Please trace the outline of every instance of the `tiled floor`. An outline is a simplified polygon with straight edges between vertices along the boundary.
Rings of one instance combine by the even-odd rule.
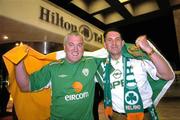
[[[158,115],[159,113],[160,120],[180,120],[180,98],[164,98],[157,107]]]

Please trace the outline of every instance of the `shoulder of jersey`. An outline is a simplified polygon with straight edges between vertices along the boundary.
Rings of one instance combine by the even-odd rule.
[[[91,57],[87,56],[89,57],[84,57],[83,60],[91,60],[95,58]]]
[[[58,61],[54,61],[49,64],[50,66],[53,65],[61,64],[65,61],[63,60],[56,60]]]

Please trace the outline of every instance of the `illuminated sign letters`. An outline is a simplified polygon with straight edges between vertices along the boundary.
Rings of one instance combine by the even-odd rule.
[[[97,33],[92,31],[87,25],[81,25],[79,26],[75,25],[72,23],[64,19],[63,15],[62,17],[58,12],[55,12],[41,6],[40,7],[40,14],[39,19],[40,19],[49,23],[57,26],[61,28],[66,30],[67,31],[78,31],[84,36],[86,41],[89,42],[92,40],[94,40],[94,41],[102,44],[103,43],[102,39],[102,35],[97,34]]]

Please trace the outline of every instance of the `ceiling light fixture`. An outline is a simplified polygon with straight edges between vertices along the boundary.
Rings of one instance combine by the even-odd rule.
[[[5,40],[9,39],[8,38],[8,36],[4,35],[3,38]]]
[[[124,3],[124,2],[128,2],[130,0],[119,0],[119,2]]]

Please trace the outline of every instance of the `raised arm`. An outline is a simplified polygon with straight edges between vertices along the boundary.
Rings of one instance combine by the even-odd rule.
[[[28,74],[27,74],[24,64],[24,62],[22,61],[16,65],[15,68],[16,79],[17,83],[22,91],[26,92],[30,91],[29,78]]]
[[[163,79],[168,80],[172,80],[174,77],[175,76],[173,71],[171,67],[167,61],[161,54],[154,50],[153,46],[150,45],[148,41],[146,36],[144,35],[140,36],[139,36],[136,41],[136,46],[140,47],[140,48],[148,54],[151,60],[154,64],[157,70],[157,76]]]

